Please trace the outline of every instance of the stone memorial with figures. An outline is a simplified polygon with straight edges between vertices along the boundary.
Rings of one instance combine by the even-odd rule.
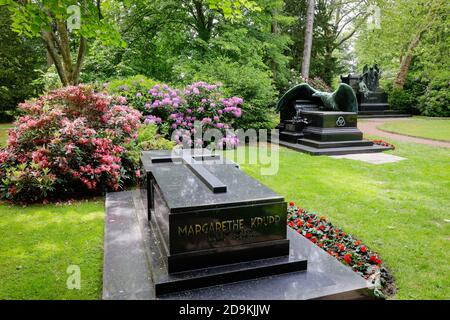
[[[377,64],[375,64],[371,67],[365,65],[361,74],[350,74],[346,76],[341,76],[341,82],[350,86],[351,86],[356,95],[358,107],[358,115],[363,117],[406,116],[403,111],[392,110],[388,102],[388,95],[380,86],[379,82],[382,72]]]
[[[301,84],[292,88],[284,94],[277,104],[277,110],[280,114],[280,123],[277,127],[280,131],[280,144],[293,149],[315,155],[338,155],[356,153],[380,152],[390,148],[372,144],[372,141],[364,140],[362,132],[357,128],[358,102],[353,90],[348,84],[340,84],[339,88],[333,93],[321,92],[306,84]]]
[[[151,242],[153,255],[153,277],[157,294],[172,292],[297,271],[306,269],[307,261],[290,256],[289,241],[286,236],[287,205],[283,198],[244,173],[233,162],[225,162],[218,156],[203,152],[199,155],[192,154],[192,150],[181,150],[176,156],[170,151],[157,151],[145,152],[141,161],[145,174],[142,191],[153,238]]]

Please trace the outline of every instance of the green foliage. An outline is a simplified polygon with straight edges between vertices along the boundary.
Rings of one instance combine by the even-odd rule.
[[[40,71],[45,65],[45,52],[40,42],[36,39],[28,39],[24,37],[18,38],[16,34],[10,30],[11,20],[8,10],[0,10],[0,44],[0,122],[10,122],[13,118],[14,110],[19,102],[22,102],[40,91],[40,85],[31,83],[33,79],[37,77]]]
[[[58,74],[54,65],[50,66],[46,71],[38,70],[38,72],[39,76],[35,79],[33,80],[32,84],[38,86],[43,89],[43,91],[46,92],[53,90],[58,89],[62,87],[62,84],[58,75]]]
[[[171,149],[174,147],[175,143],[169,140],[164,138],[163,136],[158,133],[158,126],[153,124],[147,124],[149,125],[144,125],[140,127],[137,140],[139,148],[143,150],[152,150]]]
[[[28,164],[24,163],[17,166],[7,167],[4,177],[0,186],[0,188],[2,195],[7,193],[14,192],[15,196],[14,201],[21,203],[34,202],[46,198],[55,191],[56,180],[53,174],[51,173],[49,168],[43,168],[35,163]]]
[[[414,103],[414,99],[411,94],[408,91],[401,89],[396,88],[389,92],[388,99],[388,101],[390,105],[393,109],[399,110],[407,112],[411,112],[410,111]]]
[[[142,75],[138,75],[130,77],[121,79],[115,79],[108,82],[103,85],[110,94],[120,95],[126,97],[129,104],[140,111],[145,112],[146,110],[144,105],[150,98],[149,90],[158,83],[157,82]]]
[[[18,2],[11,0],[0,0],[0,5],[6,5],[12,15],[12,30],[20,35],[31,37],[40,37],[42,30],[51,31],[53,20],[64,21],[72,21],[74,12],[67,9],[72,6],[79,7],[81,15],[80,29],[75,28],[71,31],[78,36],[82,36],[87,39],[100,39],[104,45],[112,45],[125,47],[125,42],[121,39],[120,34],[114,25],[110,23],[109,19],[99,19],[101,12],[97,6],[96,2],[90,1],[62,0],[52,0],[48,1],[40,0],[26,3]]]
[[[223,57],[193,64],[187,64],[177,67],[176,72],[183,75],[182,82],[203,81],[212,83],[217,82],[223,83],[225,93],[230,96],[238,96],[244,98],[244,103],[242,106],[242,117],[235,120],[235,127],[245,129],[271,128],[270,114],[274,113],[274,109],[276,101],[277,93],[270,75],[270,71],[266,71],[249,64],[244,65],[231,61],[229,58]]]
[[[312,87],[317,90],[327,92],[331,92],[333,91],[331,87],[322,79],[320,77],[316,77],[307,79],[304,79],[299,72],[293,69],[291,69],[291,74],[290,79],[288,83],[288,85],[283,88],[283,92],[284,92],[295,86],[303,83],[307,83]]]
[[[383,10],[381,17],[381,28],[373,30],[361,29],[355,46],[359,65],[370,64],[377,62],[383,70],[382,81],[390,93],[391,104],[396,108],[402,109],[413,107],[413,111],[432,116],[448,116],[448,84],[450,80],[450,58],[448,54],[450,47],[448,26],[449,20],[449,2],[444,0],[433,0],[403,1],[398,0],[394,1],[380,1]],[[400,69],[400,62],[406,55],[411,56],[412,61],[409,67],[403,91],[391,89]],[[419,40],[416,47],[411,47],[415,39]]]
[[[422,114],[427,116],[450,117],[450,91],[449,78],[445,76],[445,72],[443,76],[432,79],[427,87],[426,93],[418,99],[419,104],[419,108]]]

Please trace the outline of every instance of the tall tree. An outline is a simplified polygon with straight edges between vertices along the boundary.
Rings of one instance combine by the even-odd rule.
[[[418,25],[409,42],[406,50],[402,56],[400,60],[400,66],[396,78],[394,82],[394,87],[402,90],[405,84],[407,75],[412,62],[413,57],[416,49],[422,41],[423,37],[432,27],[438,19],[437,17],[439,13],[444,14],[448,14],[449,12],[443,8],[444,3],[439,0],[435,0],[426,2],[426,7],[428,12],[423,19]]]
[[[61,81],[64,86],[78,83],[80,78],[80,72],[86,53],[88,40],[97,38],[107,45],[125,45],[116,29],[102,14],[100,0],[95,1],[87,0],[23,0],[19,1],[7,0],[0,0],[0,6],[5,6],[11,11],[12,25],[12,30],[21,35],[41,38],[45,46],[51,61],[54,63]]]
[[[305,79],[309,79],[310,64],[313,38],[313,27],[314,23],[315,5],[315,0],[308,0],[307,13],[306,24],[305,35],[303,55],[301,71],[302,77]]]
[[[10,110],[14,109],[17,104],[34,95],[39,88],[31,84],[34,79],[38,77],[38,69],[44,69],[46,64],[45,57],[45,50],[41,43],[38,39],[28,39],[25,37],[18,37],[11,29],[11,24],[10,13],[6,10],[0,10],[0,38],[0,121],[5,120],[2,115],[4,111]]]
[[[415,58],[425,49],[422,45],[424,40],[431,31],[437,28],[445,29],[448,24],[448,13],[450,9],[450,3],[446,0],[419,0],[413,1],[391,0],[379,0],[379,5],[381,9],[381,21],[379,29],[369,30],[365,28],[360,29],[356,43],[356,48],[358,59],[360,65],[377,62],[386,70],[385,77],[389,78],[397,89],[401,89],[404,87],[410,68],[413,63]],[[433,46],[431,42],[426,42],[427,47]]]

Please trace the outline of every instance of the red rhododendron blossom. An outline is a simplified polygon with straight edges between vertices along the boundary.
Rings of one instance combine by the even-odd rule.
[[[307,238],[311,238],[312,236],[312,234],[310,233],[306,233],[305,236]]]
[[[107,189],[117,190],[129,179],[134,179],[138,164],[130,159],[126,148],[132,148],[140,123],[141,113],[125,105],[126,100],[95,92],[90,86],[79,85],[53,91],[33,101],[23,103],[19,106],[25,114],[17,120],[9,133],[7,147],[0,151],[0,180],[4,185],[14,184],[20,188],[1,188],[0,198],[22,202],[30,202],[77,193],[82,193],[88,190],[98,192]]]
[[[289,206],[293,207],[295,204],[295,203],[291,201],[289,204]]]
[[[364,245],[360,247],[360,251],[364,253],[368,252],[367,251],[366,245],[365,247]]]

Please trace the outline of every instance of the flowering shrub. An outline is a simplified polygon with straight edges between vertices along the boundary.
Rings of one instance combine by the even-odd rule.
[[[217,129],[222,133],[223,137],[220,141],[215,141],[221,144],[227,144],[233,146],[237,145],[238,141],[235,135],[226,130],[231,129],[234,119],[241,117],[242,112],[239,106],[243,103],[243,99],[237,97],[225,98],[224,99],[220,84],[208,84],[204,82],[197,82],[187,86],[182,90],[170,87],[166,84],[153,86],[148,92],[151,97],[141,95],[146,116],[144,123],[157,125],[162,133],[168,138],[173,137],[177,144],[185,144],[189,146],[204,146],[204,142],[200,139],[197,141],[193,141],[193,136],[197,129],[193,124],[197,121],[202,124],[203,132],[209,129]]]
[[[153,80],[141,75],[138,75],[130,77],[121,79],[116,79],[109,82],[103,84],[103,88],[106,89],[109,94],[116,95],[125,96],[129,104],[141,112],[145,111],[144,105],[146,101],[150,98],[150,94],[148,89],[156,85],[156,82]]]
[[[395,146],[392,144],[390,144],[390,143],[383,140],[373,140],[373,143],[378,145],[392,148],[392,150],[395,150]]]
[[[24,103],[19,106],[26,114],[16,121],[14,128],[10,130],[7,147],[0,151],[0,197],[19,202],[31,202],[40,201],[46,198],[67,196],[75,193],[98,192],[108,189],[118,190],[124,183],[135,179],[137,162],[136,157],[137,150],[135,141],[140,123],[141,113],[125,105],[127,100],[122,97],[114,97],[101,93],[96,93],[87,85],[56,90],[33,101]]]
[[[288,208],[288,225],[310,241],[318,246],[343,263],[348,265],[356,272],[366,279],[372,282],[375,286],[375,295],[383,297],[385,292],[392,289],[393,278],[383,264],[378,254],[372,251],[359,240],[335,226],[324,217],[306,211],[297,207],[291,201]]]
[[[171,149],[174,147],[174,143],[171,141],[166,139],[159,134],[158,133],[158,127],[154,124],[147,124],[140,127],[137,141],[139,149],[144,150],[152,150]]]
[[[303,83],[307,83],[315,89],[320,91],[327,92],[331,92],[333,91],[331,87],[322,79],[320,77],[316,77],[307,79],[303,78],[299,72],[295,70],[291,70],[291,76],[287,86],[285,89],[285,91],[295,86]]]

